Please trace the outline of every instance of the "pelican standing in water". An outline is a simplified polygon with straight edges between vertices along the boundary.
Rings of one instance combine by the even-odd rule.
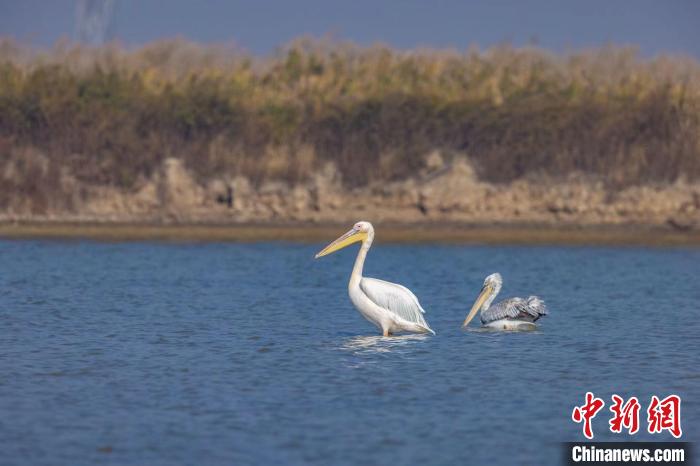
[[[403,331],[418,333],[435,333],[428,325],[423,316],[425,312],[415,295],[408,289],[400,285],[377,279],[362,276],[363,267],[365,259],[374,238],[374,230],[372,224],[363,220],[354,225],[352,229],[331,243],[314,257],[318,258],[339,250],[356,242],[362,242],[351,274],[348,288],[350,299],[360,314],[379,328],[385,337]]]
[[[481,311],[480,318],[484,327],[502,330],[530,330],[536,328],[535,323],[540,317],[549,314],[543,301],[536,296],[531,296],[526,299],[517,297],[504,300],[497,303],[491,308],[491,304],[502,288],[502,276],[497,272],[486,277],[478,297],[462,325],[464,329],[474,317],[479,310]]]

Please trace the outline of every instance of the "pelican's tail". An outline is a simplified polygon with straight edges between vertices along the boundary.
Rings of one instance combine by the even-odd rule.
[[[424,321],[420,323],[411,323],[410,326],[405,326],[406,330],[413,332],[426,334],[430,334],[434,335],[436,334],[428,325],[428,324]]]
[[[538,318],[548,314],[547,308],[543,300],[536,296],[529,296],[527,299],[527,306],[531,312],[530,313],[534,315],[536,314]]]
[[[416,324],[419,327],[423,330],[424,333],[429,333],[436,336],[436,332],[431,329],[428,324],[425,320],[421,314],[420,318],[420,322]],[[424,314],[425,311],[421,309]]]

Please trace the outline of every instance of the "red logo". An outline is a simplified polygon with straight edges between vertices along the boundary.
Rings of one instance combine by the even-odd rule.
[[[647,430],[651,434],[667,431],[677,438],[682,436],[681,422],[680,418],[681,398],[677,395],[669,395],[661,401],[655,394],[651,399],[647,411],[648,426]],[[616,394],[612,394],[611,398],[613,402],[609,409],[613,415],[608,423],[611,433],[622,433],[625,428],[630,436],[639,432],[639,414],[641,406],[637,397],[631,397],[626,401]],[[605,405],[603,400],[594,396],[592,392],[587,392],[584,405],[574,407],[571,417],[574,422],[583,424],[582,430],[585,437],[593,440],[592,420]]]

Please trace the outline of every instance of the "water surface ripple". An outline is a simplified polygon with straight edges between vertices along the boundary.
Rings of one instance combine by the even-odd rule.
[[[314,262],[312,256],[322,245],[270,244],[185,244],[0,241],[0,453],[3,464],[168,464],[557,464],[560,441],[582,439],[580,427],[570,420],[571,409],[589,390],[608,401],[611,393],[639,397],[645,410],[650,396],[677,393],[683,397],[682,418],[686,441],[700,438],[700,251],[691,249],[423,246],[377,245],[369,254],[365,274],[407,285],[419,297],[438,336],[383,337],[354,310],[347,296],[347,282],[355,251],[344,251]],[[538,331],[523,333],[463,332],[458,329],[485,276],[497,270],[504,275],[504,296],[539,294],[552,310]],[[607,432],[608,409],[593,421],[597,440],[625,439]],[[671,436],[640,433],[635,438],[665,440]]]

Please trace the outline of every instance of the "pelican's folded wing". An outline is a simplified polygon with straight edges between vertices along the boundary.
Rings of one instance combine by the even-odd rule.
[[[407,321],[418,324],[429,330],[430,329],[423,316],[425,312],[421,306],[416,296],[408,289],[400,285],[377,279],[363,277],[360,282],[360,288],[369,298],[373,302],[379,306],[393,313]]]
[[[527,300],[520,298],[510,298],[497,303],[485,311],[481,312],[481,321],[484,324],[503,319],[519,319],[531,322],[538,320],[541,316],[547,314],[547,310],[544,302],[535,296],[530,296]]]

